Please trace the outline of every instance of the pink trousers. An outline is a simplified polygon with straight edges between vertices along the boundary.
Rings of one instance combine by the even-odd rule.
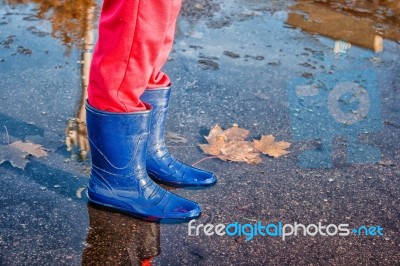
[[[112,112],[132,112],[146,110],[145,106],[140,100],[140,96],[148,89],[168,86],[170,82],[169,77],[160,70],[166,61],[173,44],[176,22],[182,0],[104,0],[99,23],[99,36],[95,48],[91,65],[88,89],[88,100],[91,105],[101,110]]]

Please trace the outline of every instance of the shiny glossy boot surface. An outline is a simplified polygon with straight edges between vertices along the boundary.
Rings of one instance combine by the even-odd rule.
[[[157,185],[148,175],[146,171],[146,151],[149,134],[150,119],[152,111],[150,105],[147,111],[128,113],[112,113],[96,109],[86,103],[88,136],[91,150],[92,165],[88,188],[88,197],[91,202],[118,210],[147,220],[156,221],[175,222],[186,221],[200,216],[201,212],[198,204],[174,194]]]
[[[148,103],[152,106],[153,110],[150,128],[150,133],[147,152],[146,165],[149,176],[158,182],[172,186],[183,187],[192,187],[211,186],[215,184],[217,180],[215,175],[210,172],[193,167],[179,161],[171,155],[165,146],[164,134],[165,130],[165,125],[169,104],[169,99],[171,90],[168,86],[167,88],[147,89],[141,98],[142,101]]]

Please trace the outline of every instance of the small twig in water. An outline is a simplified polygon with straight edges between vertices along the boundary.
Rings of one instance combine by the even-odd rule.
[[[210,156],[205,158],[204,158],[192,164],[192,166],[194,166],[202,162],[210,159],[217,158],[217,156]]]
[[[6,126],[4,126],[6,133],[8,146],[10,143],[9,134]]]

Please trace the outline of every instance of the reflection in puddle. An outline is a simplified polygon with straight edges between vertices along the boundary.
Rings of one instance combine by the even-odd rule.
[[[11,9],[8,14],[12,14],[18,7],[18,5],[31,5],[30,12],[24,15],[23,20],[28,21],[46,20],[50,22],[51,28],[51,36],[61,41],[66,48],[66,54],[69,55],[74,47],[81,51],[80,69],[81,73],[81,90],[80,99],[77,105],[75,117],[69,119],[66,129],[65,128],[67,150],[71,152],[71,158],[75,160],[86,160],[89,150],[89,146],[87,138],[86,122],[85,101],[87,97],[87,91],[90,63],[91,62],[95,31],[94,27],[97,19],[97,5],[96,0],[72,0],[68,1],[54,0],[41,1],[39,0],[2,0],[0,5],[7,5]],[[50,34],[34,26],[27,27],[27,30],[38,36],[43,37]],[[5,48],[14,41],[15,35],[10,35],[7,40],[2,42]],[[24,54],[31,53],[28,48],[23,51],[16,51]],[[72,103],[75,102],[75,98]]]
[[[66,142],[67,148],[71,153],[72,157],[76,156],[75,151],[78,150],[78,159],[82,160],[86,160],[89,149],[89,145],[87,135],[85,101],[87,97],[87,90],[89,79],[89,74],[91,61],[93,52],[94,40],[94,23],[95,19],[94,10],[94,6],[92,6],[87,10],[86,27],[84,38],[84,44],[81,56],[82,60],[81,61],[81,95],[78,107],[77,108],[77,117],[69,120],[66,130]]]
[[[187,35],[183,35],[182,46],[189,51],[189,45],[196,44],[193,49],[205,50],[205,56],[215,56],[221,55],[220,63],[221,69],[212,73],[192,68],[193,64],[187,52],[178,54],[176,62],[183,69],[173,73],[180,79],[191,79],[195,81],[188,86],[182,81],[177,84],[187,86],[180,89],[186,93],[193,93],[192,97],[199,94],[203,85],[209,101],[212,104],[212,98],[223,100],[218,102],[219,106],[207,106],[218,108],[224,123],[231,121],[228,116],[224,117],[225,112],[244,121],[243,123],[252,123],[253,118],[258,123],[257,119],[264,118],[264,110],[266,114],[264,123],[256,126],[277,132],[284,136],[289,136],[288,128],[296,123],[288,124],[288,114],[293,115],[295,121],[299,121],[296,128],[303,129],[309,129],[311,131],[299,130],[299,134],[312,133],[316,132],[317,137],[323,137],[325,141],[328,135],[342,137],[352,133],[361,134],[363,144],[375,143],[381,148],[386,148],[384,160],[388,162],[386,166],[372,165],[352,166],[345,164],[346,152],[344,147],[338,154],[342,157],[334,157],[337,163],[332,171],[314,170],[308,171],[294,167],[295,163],[290,157],[281,162],[275,161],[270,165],[271,174],[263,169],[254,168],[247,170],[255,175],[243,176],[243,172],[240,166],[226,164],[221,167],[233,169],[232,173],[239,173],[228,177],[229,181],[224,183],[212,193],[216,196],[208,198],[206,202],[224,210],[216,214],[208,217],[212,220],[216,219],[223,220],[233,220],[235,212],[238,218],[248,215],[257,215],[271,212],[271,217],[280,217],[285,214],[287,219],[295,219],[301,215],[305,220],[316,215],[322,210],[328,207],[332,209],[331,218],[339,218],[347,211],[347,215],[353,219],[353,223],[366,222],[361,220],[381,222],[392,225],[390,218],[396,216],[396,206],[388,203],[397,196],[392,181],[396,181],[397,172],[394,170],[398,153],[395,151],[399,124],[398,116],[399,108],[396,104],[398,100],[398,87],[391,91],[388,87],[394,86],[398,78],[390,76],[394,71],[388,67],[397,66],[394,62],[380,68],[381,73],[388,71],[388,76],[383,75],[382,79],[388,77],[382,86],[382,93],[373,87],[369,92],[371,104],[376,104],[375,112],[377,119],[371,119],[375,123],[356,132],[347,125],[343,125],[343,133],[334,135],[337,126],[330,130],[323,131],[328,123],[336,123],[334,117],[329,116],[326,100],[329,91],[325,87],[320,90],[320,97],[316,95],[311,78],[301,85],[307,85],[296,90],[289,90],[296,87],[288,87],[288,93],[284,91],[281,81],[289,77],[297,76],[303,69],[315,67],[310,72],[322,81],[328,80],[333,88],[338,83],[334,78],[341,77],[343,70],[341,66],[334,70],[339,60],[327,62],[330,56],[324,47],[320,49],[310,41],[309,35],[304,38],[307,47],[303,47],[304,43],[299,43],[292,36],[303,38],[299,34],[289,34],[283,37],[289,30],[281,28],[281,24],[264,25],[261,18],[257,18],[253,21],[239,22],[226,29],[209,31],[204,34],[201,30],[202,38],[183,38]],[[87,236],[87,245],[83,255],[83,264],[90,264],[105,265],[108,261],[110,265],[125,264],[139,264],[143,259],[157,255],[159,251],[159,225],[136,220],[121,214],[102,211],[89,206],[90,224],[90,229]],[[343,35],[331,36],[339,41],[335,45],[335,51],[339,53],[346,51],[351,47],[349,43],[360,46],[364,43],[370,49],[378,51],[383,38],[391,38],[390,32],[394,33],[394,37],[398,36],[396,16],[392,16],[386,20],[376,16],[377,13],[361,13],[359,8],[353,12],[361,18],[355,20],[351,9],[340,8],[326,4],[302,1],[297,5],[292,8],[292,13],[300,16],[292,25],[313,33],[326,28],[331,30],[326,33],[327,35],[339,32]],[[177,245],[166,245],[164,255],[159,261],[164,261],[167,257],[172,257],[171,261],[178,264],[193,256],[198,259],[199,263],[204,262],[208,259],[208,250],[198,252],[192,248],[188,254],[188,247],[194,246],[200,241],[205,241],[204,245],[208,245],[216,250],[215,254],[226,254],[234,260],[250,263],[249,261],[262,263],[268,259],[261,254],[269,251],[261,248],[268,245],[270,241],[263,242],[261,238],[252,244],[239,242],[239,239],[231,243],[224,241],[211,243],[205,238],[197,240],[185,240],[184,231],[175,232],[168,228],[163,236],[166,241],[177,243]],[[81,35],[85,42],[84,50],[81,61],[80,69],[82,77],[82,89],[80,93],[80,100],[76,99],[69,100],[59,97],[60,101],[69,101],[71,106],[76,105],[76,116],[68,122],[67,130],[67,142],[71,151],[76,152],[84,159],[89,149],[86,137],[84,99],[86,98],[87,72],[89,68],[93,37],[93,30],[87,30],[94,19],[85,12],[87,22],[85,27],[79,29],[86,29],[85,34]],[[351,91],[342,97],[332,105],[335,109],[331,112],[335,115],[343,113],[350,113],[350,117],[358,117],[357,110],[357,102],[368,102],[355,89],[360,87],[350,87]],[[326,162],[332,161],[332,141],[321,142],[315,137],[306,138],[298,140],[303,150],[312,148],[314,143],[317,150],[327,151]],[[364,162],[372,156],[370,150],[364,149],[362,155],[359,150],[365,146],[356,145],[359,139],[354,138],[347,142],[351,144],[350,148],[358,148],[350,150],[351,159]],[[305,244],[303,248],[293,245],[275,249],[283,256],[272,259],[285,263],[284,253],[285,249],[292,253],[312,253]],[[252,66],[247,68],[235,64],[225,65],[222,57],[224,49],[231,49],[235,52],[240,52],[240,59],[233,59],[235,54],[231,52],[230,62],[245,60],[249,57],[249,61],[243,61],[243,65]],[[199,115],[195,113],[197,106],[193,104],[193,108],[188,108],[188,119],[183,113],[184,120],[200,124],[213,117],[206,117],[202,120],[196,120]],[[381,123],[378,104],[380,95],[382,95],[382,112],[386,125],[392,125],[386,128],[386,132],[380,133],[377,124]],[[390,241],[386,241],[384,248],[396,256],[396,245],[391,243],[397,240],[389,234]],[[32,169],[51,182],[51,176],[61,176],[56,168],[49,176],[46,172],[46,166],[44,171]],[[350,255],[341,253],[337,259],[335,252],[330,253],[329,247],[320,251],[325,252],[334,263],[342,255],[349,259]],[[238,198],[244,202],[248,201],[252,207],[243,210],[234,205]],[[358,28],[344,30],[344,25],[351,27],[353,22],[367,27],[363,29],[360,25],[361,36],[354,33]],[[374,250],[364,249],[366,245],[359,242],[358,250],[361,254],[374,254]],[[293,98],[297,100],[300,96],[305,99],[297,105],[298,101],[288,102],[285,97],[293,92]],[[284,202],[294,201],[299,207],[286,210]],[[354,73],[352,80],[360,80],[364,84],[362,71],[358,77],[358,73]],[[332,176],[335,181],[329,180],[330,187],[325,187],[328,183],[319,177]],[[338,245],[341,249],[347,243],[334,240],[331,246]],[[257,182],[260,172],[263,178],[271,175],[271,180]],[[325,160],[319,153],[315,153],[316,163]],[[221,260],[217,262],[218,258],[209,258],[208,263],[222,264]],[[181,103],[190,98],[188,94],[184,94],[180,97]],[[263,209],[262,202],[270,202],[269,210]],[[318,75],[320,71],[332,71],[332,75]],[[239,100],[243,96],[243,88],[247,89],[245,102]],[[326,111],[326,116],[316,117],[324,107]],[[303,53],[307,55],[297,60],[295,56],[296,53]],[[251,98],[255,92],[262,94],[266,97]],[[235,194],[229,193],[237,188],[236,183],[240,184],[240,190]],[[308,214],[301,211],[302,203],[305,207],[309,207]],[[370,41],[358,44],[358,38],[364,38]],[[14,246],[15,250],[19,249],[26,252],[26,246],[20,245],[20,248]],[[216,41],[208,43],[209,38],[213,33]],[[254,109],[256,116],[246,110],[247,107]],[[369,131],[377,135],[376,139],[369,137]],[[316,120],[308,119],[310,127],[303,121],[314,116]],[[387,205],[384,210],[383,216],[379,216],[383,205]],[[358,210],[369,209],[376,210],[365,213]],[[45,253],[45,259],[51,255],[51,250]],[[275,195],[283,195],[280,200],[275,200]],[[343,198],[335,197],[348,194],[352,196]],[[40,5],[45,5],[44,1],[34,1]],[[176,137],[177,141],[186,142],[187,140]],[[259,70],[252,67],[264,64]],[[50,213],[44,215],[42,220],[48,216],[53,219]],[[33,1],[9,1],[13,2],[22,2],[33,3]],[[237,39],[231,36],[239,36],[243,34],[244,37]],[[307,244],[313,245],[318,244],[314,240]],[[83,189],[79,188],[77,194],[81,195]],[[360,156],[365,154],[370,157],[365,159]],[[353,61],[347,60],[341,60],[346,64]],[[220,44],[227,46],[217,50]],[[370,82],[368,74],[364,80]],[[64,246],[56,251],[63,252]],[[359,2],[372,3],[372,1],[356,1]],[[308,20],[306,20],[304,13],[308,13]],[[248,53],[256,59],[252,61]],[[68,173],[68,177],[72,180],[72,174]],[[83,43],[81,39],[77,38],[77,42]],[[74,1],[65,1],[71,5]],[[361,114],[366,108],[360,108]],[[313,167],[310,163],[304,167]],[[261,213],[257,213],[259,204]],[[61,243],[62,239],[53,239]],[[332,20],[327,18],[335,18],[340,21]],[[72,36],[80,35],[69,32]],[[273,194],[266,192],[269,188]],[[194,90],[186,92],[186,88]],[[302,116],[301,120],[294,116]],[[338,144],[346,143],[338,140]],[[371,191],[368,195],[363,191]],[[36,238],[29,235],[30,240]],[[377,254],[377,258],[385,256]],[[271,31],[261,31],[266,28]],[[44,34],[38,31],[34,31],[38,34]],[[344,121],[339,116],[338,121]],[[33,254],[35,258],[41,255]],[[320,121],[319,125],[313,121]],[[238,47],[242,45],[243,51]],[[306,181],[308,186],[303,186]],[[290,194],[297,197],[291,198]],[[374,202],[379,202],[375,207]],[[384,33],[379,29],[385,29]],[[227,43],[231,39],[233,43]],[[280,176],[286,176],[283,180]],[[314,207],[310,208],[310,202]],[[316,167],[325,166],[320,164]],[[316,256],[314,260],[318,263]],[[379,1],[380,4],[386,1]],[[179,115],[175,120],[180,119]],[[7,41],[12,42],[12,38]],[[380,141],[375,141],[378,137]],[[387,159],[392,159],[393,163]],[[312,161],[307,159],[307,163]],[[223,201],[218,200],[223,197]],[[80,216],[78,212],[75,216]],[[72,226],[70,230],[75,230]],[[256,2],[261,0],[252,0]],[[367,39],[372,36],[371,40]],[[315,138],[315,142],[311,143]],[[44,191],[40,193],[48,193]],[[228,244],[228,252],[226,247]]]
[[[380,106],[379,91],[381,87],[378,81],[376,70],[367,59],[370,53],[366,53],[355,61],[348,57],[337,56],[329,73],[316,71],[310,75],[290,80],[287,87],[291,117],[291,124],[294,141],[305,141],[316,140],[315,146],[302,152],[298,155],[299,165],[304,168],[330,168],[334,166],[334,140],[339,137],[346,140],[346,150],[344,156],[348,164],[367,164],[378,163],[382,155],[380,148],[372,142],[368,143],[361,141],[360,135],[368,139],[370,133],[381,132],[382,128]],[[336,54],[345,54],[352,46],[356,46],[379,52],[383,50],[384,39],[399,41],[400,37],[396,26],[398,17],[393,15],[400,11],[400,6],[388,1],[307,1],[299,0],[295,5],[291,6],[286,23],[312,34],[319,34],[335,40],[332,51]],[[322,58],[326,63],[331,60],[329,55]],[[387,15],[377,16],[378,10]],[[303,66],[312,67],[307,61]]]
[[[81,78],[81,95],[79,103],[76,109],[76,117],[69,119],[67,127],[65,130],[67,150],[71,152],[71,158],[79,160],[86,160],[89,149],[87,137],[86,121],[85,100],[87,97],[87,91],[89,72],[94,40],[94,26],[96,19],[96,0],[72,0],[68,1],[52,0],[45,1],[35,0],[7,0],[5,3],[11,6],[15,6],[19,4],[37,4],[33,10],[36,14],[23,18],[26,20],[39,20],[44,19],[50,21],[51,25],[51,33],[52,37],[61,40],[66,49],[66,53],[69,54],[74,46],[81,50]],[[27,29],[38,34],[46,34],[33,27]]]
[[[86,160],[89,149],[89,145],[87,137],[87,133],[86,122],[81,120],[77,118],[72,118],[68,120],[68,125],[65,132],[66,134],[66,140],[67,150],[71,152],[71,158],[78,160]]]
[[[400,40],[399,22],[400,10],[400,1],[332,1],[328,0],[314,1],[299,0],[296,4],[290,7],[290,11],[287,21],[288,24],[299,28],[310,33],[315,33],[323,35],[339,41],[343,41],[349,43],[362,47],[370,49],[376,52],[383,50],[383,38],[398,41]],[[343,43],[335,43],[335,52],[341,53],[346,51],[349,47],[343,46]]]
[[[87,236],[85,248],[83,254],[82,265],[151,265],[150,259],[160,254],[160,224],[145,221],[137,219],[115,212],[111,212],[90,204],[88,204],[88,210],[89,214],[90,226]]]
[[[67,52],[70,52],[73,46],[82,47],[88,30],[93,25],[94,11],[96,7],[96,0],[71,0],[67,1],[55,0],[48,0],[44,1],[40,0],[6,0],[5,3],[12,6],[19,4],[36,4],[35,15],[28,18],[23,18],[26,20],[37,20],[41,19],[50,20],[52,29],[51,35],[56,38],[62,41],[62,42],[67,48]]]

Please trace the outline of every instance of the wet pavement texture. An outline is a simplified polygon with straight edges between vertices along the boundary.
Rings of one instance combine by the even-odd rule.
[[[84,121],[83,102],[92,45],[96,37],[96,24],[101,2],[78,0],[63,4],[56,1],[0,1],[0,135],[1,139],[0,160],[0,265],[104,265],[140,265],[140,259],[151,257],[154,265],[396,265],[400,262],[400,92],[400,32],[399,28],[400,7],[398,1],[322,1],[198,0],[184,2],[177,29],[175,44],[165,68],[173,81],[168,127],[168,148],[178,159],[212,171],[218,176],[217,186],[204,190],[173,190],[178,194],[199,202],[203,209],[203,216],[193,224],[264,223],[349,224],[349,230],[363,226],[379,226],[383,228],[383,236],[360,236],[350,232],[350,236],[289,236],[285,238],[259,235],[246,242],[246,236],[207,236],[202,232],[197,236],[188,236],[188,224],[163,224],[149,223],[87,204],[85,189],[90,166]],[[205,156],[197,145],[205,142],[204,137],[216,123],[225,129],[235,124],[250,130],[250,138],[259,139],[261,135],[273,134],[277,139],[291,142],[290,154],[280,158],[263,157],[263,163],[256,165],[226,162]],[[13,157],[5,152],[9,144],[20,140],[42,145],[49,154],[40,158],[25,156],[28,162],[24,169],[12,166]]]

